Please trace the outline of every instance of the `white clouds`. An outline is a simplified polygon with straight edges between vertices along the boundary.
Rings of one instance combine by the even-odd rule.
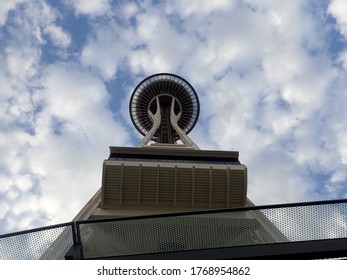
[[[0,172],[0,193],[6,193],[10,188],[13,183],[13,180],[8,176],[4,174],[1,174]]]
[[[38,197],[29,193],[24,196],[21,197],[12,209],[12,213],[17,216],[21,215],[22,214],[26,214],[29,212],[34,213],[37,211]]]
[[[74,64],[58,64],[50,66],[47,70],[44,84],[45,88],[43,97],[47,105],[46,109],[40,114],[40,122],[44,120],[48,121],[44,118],[54,116],[66,123],[62,126],[63,132],[70,134],[77,134],[94,144],[98,145],[98,141],[107,139],[111,132],[115,132],[119,124],[115,123],[111,114],[107,109],[109,96],[101,79],[89,73],[81,70]],[[127,136],[122,132],[123,128],[119,127],[118,138],[119,143],[123,143]],[[107,131],[104,127],[110,127]]]
[[[65,0],[65,2],[73,6],[74,7],[77,14],[97,15],[101,15],[107,12],[110,8],[109,0],[87,0],[89,1],[81,0]]]
[[[35,108],[38,105],[34,96],[38,85],[41,65],[40,63],[42,52],[41,47],[46,43],[42,37],[42,31],[45,27],[53,34],[61,32],[59,36],[54,37],[54,40],[60,40],[60,44],[64,45],[68,42],[64,38],[62,29],[52,23],[56,18],[56,14],[47,4],[36,1],[21,4],[21,8],[14,11],[10,22],[6,28],[9,35],[0,55],[3,66],[0,75],[0,79],[3,83],[3,90],[1,96],[4,102],[1,109],[5,111],[5,123],[10,124],[11,122],[29,126],[30,127],[33,121]]]
[[[70,35],[59,26],[56,23],[58,16],[57,12],[43,1],[37,1],[24,2],[14,10],[8,24],[4,27],[9,35],[10,40],[7,43],[5,48],[8,69],[13,75],[17,75],[17,72],[22,72],[22,76],[25,76],[31,79],[37,70],[39,60],[41,59],[41,47],[46,44],[50,43],[57,48],[65,48],[69,46],[71,42]]]
[[[27,157],[30,158],[29,166],[33,173],[39,175],[41,188],[39,203],[41,210],[49,216],[52,223],[62,222],[67,219],[71,219],[98,188],[100,184],[102,159],[108,154],[107,147],[112,144],[117,145],[124,145],[127,137],[121,124],[115,121],[107,108],[108,96],[104,85],[99,78],[79,69],[77,65],[71,64],[56,64],[47,68],[43,80],[43,88],[41,95],[46,105],[37,116],[36,133],[30,142],[31,147],[27,152]]]
[[[30,190],[33,186],[33,184],[31,176],[29,174],[25,174],[16,178],[14,183],[21,192],[26,192]]]
[[[347,37],[347,2],[343,0],[332,0],[329,5],[328,10],[336,19],[338,24],[338,28],[343,36]]]
[[[344,38],[345,42],[347,39],[347,2],[343,0],[332,0],[329,5],[328,7],[328,11],[336,20],[337,24],[336,28]],[[346,46],[340,53],[338,57],[338,61],[343,65],[344,70],[347,70],[347,53]]]
[[[54,47],[66,49],[71,43],[70,34],[55,23],[57,15],[48,5],[40,1],[33,1],[23,5],[20,9],[14,10],[6,26],[7,36],[0,55],[0,80],[3,85],[0,91],[1,106],[0,145],[0,188],[1,198],[7,200],[7,205],[1,203],[2,232],[62,222],[72,219],[82,206],[100,186],[102,161],[108,155],[108,145],[123,145],[128,139],[121,122],[115,120],[108,107],[109,97],[104,84],[99,76],[82,69],[84,67],[75,62],[61,63],[54,63],[47,67],[46,62],[42,62],[43,47],[49,39]]]
[[[39,50],[32,47],[18,46],[13,46],[6,48],[6,63],[9,74],[15,76],[19,79],[23,81],[30,79],[36,74],[37,68],[37,63],[40,57],[40,53]]]
[[[3,219],[6,215],[10,209],[10,207],[8,203],[4,202],[0,204],[0,219]]]
[[[44,28],[44,33],[47,33],[50,37],[52,41],[53,41],[55,45],[63,47],[67,47],[71,43],[71,39],[70,35],[63,31],[61,27],[52,24]]]
[[[84,65],[89,66],[95,67],[101,73],[105,80],[109,80],[113,78],[116,73],[117,65],[124,61],[124,58],[127,52],[131,47],[129,36],[131,36],[131,30],[129,31],[115,24],[116,25],[110,26],[96,26],[95,37],[90,37],[88,43],[83,49],[81,55],[81,61]]]
[[[107,100],[107,95],[104,86],[98,78],[93,76],[86,72],[86,73],[81,72],[78,68],[73,65],[63,64],[58,65],[52,65],[47,68],[45,79],[45,85],[46,89],[44,97],[49,106],[49,110],[52,114],[63,118],[72,119],[80,115],[91,113],[89,106],[93,104],[100,105],[98,104],[105,105]]]
[[[220,12],[228,9],[233,6],[235,1],[224,0],[210,1],[206,1],[192,0],[188,3],[184,0],[181,0],[173,2],[168,2],[166,5],[166,13],[177,13],[181,16],[185,18],[192,16],[210,16],[211,13],[216,12]]]
[[[108,96],[105,87],[100,78],[80,69],[76,64],[57,63],[44,70],[42,79],[39,80],[41,89],[37,91],[43,105],[40,112],[35,113],[33,122],[34,133],[30,135],[14,127],[11,128],[12,132],[6,131],[6,139],[1,139],[0,147],[2,156],[0,163],[3,169],[5,167],[10,175],[2,175],[0,182],[3,184],[0,192],[6,195],[9,200],[9,209],[6,221],[6,230],[12,230],[51,223],[57,223],[72,219],[82,206],[100,186],[102,161],[108,155],[108,145],[123,145],[127,140],[127,136],[122,125],[114,119],[108,108]],[[36,109],[32,107],[29,112]]]
[[[136,30],[137,38],[144,48],[135,51],[129,58],[130,63],[132,70],[136,72],[140,70],[144,71],[147,73],[176,71],[174,70],[177,69],[191,49],[190,40],[188,40],[186,35],[179,34],[166,18],[162,16],[160,10],[153,9],[147,13],[143,14],[137,16],[137,28]]]
[[[344,69],[347,70],[347,50],[343,52],[342,52],[339,57],[339,61],[341,62]]]
[[[8,192],[7,190],[6,197],[9,201],[15,201],[18,197],[19,196],[19,192],[17,190],[11,189]]]
[[[346,165],[347,165],[347,133],[346,131],[342,131],[344,132],[339,133],[338,138],[338,143],[340,152],[341,162]]]
[[[253,199],[256,204],[273,204],[275,200],[277,203],[293,201],[297,202],[301,201],[314,200],[319,198],[314,193],[314,185],[310,178],[306,176],[305,171],[298,169],[296,164],[293,164],[293,159],[287,152],[267,147],[266,153],[261,155],[266,163],[264,167],[259,166],[259,160],[256,156],[257,165],[248,157],[249,164],[252,168],[249,171],[249,183],[251,187],[249,190],[249,196]],[[255,152],[253,155],[258,156]]]
[[[7,19],[7,15],[9,11],[13,10],[16,6],[18,4],[25,1],[26,0],[2,0],[2,2],[0,6],[0,27],[5,24],[5,23]]]
[[[126,3],[123,7],[123,13],[126,19],[129,19],[137,14],[139,10],[139,8],[136,3],[132,2],[128,2],[130,3]]]

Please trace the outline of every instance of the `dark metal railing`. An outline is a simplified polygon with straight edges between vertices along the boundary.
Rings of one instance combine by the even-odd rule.
[[[248,207],[244,208],[220,209],[120,218],[79,221],[3,235],[0,236],[0,259],[65,259],[140,258],[235,258],[256,258],[267,257],[281,254],[283,256],[305,256],[309,258],[322,256],[326,257],[347,256],[346,246],[347,234],[347,200],[337,200]]]

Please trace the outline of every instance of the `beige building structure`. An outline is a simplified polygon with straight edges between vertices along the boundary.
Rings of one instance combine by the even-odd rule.
[[[137,147],[110,147],[109,158],[104,161],[101,188],[76,217],[76,220],[97,218],[133,216],[197,210],[237,207],[241,207],[251,204],[247,199],[247,167],[239,162],[237,151],[223,151],[201,150],[187,135],[194,126],[198,118],[199,110],[199,102],[197,94],[191,85],[181,77],[171,74],[157,74],[147,78],[138,85],[134,91],[130,103],[130,115],[135,126],[144,136]]]

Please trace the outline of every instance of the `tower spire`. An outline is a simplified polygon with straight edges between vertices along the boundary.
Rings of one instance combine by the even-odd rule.
[[[184,79],[177,75],[166,73],[160,73],[148,77],[139,83],[133,92],[130,100],[129,109],[132,122],[136,128],[144,137],[138,146],[141,147],[146,146],[151,140],[156,144],[164,144],[168,145],[175,144],[180,140],[186,148],[188,147],[199,150],[198,146],[186,135],[192,130],[196,123],[199,115],[200,106],[198,97],[193,87]]]

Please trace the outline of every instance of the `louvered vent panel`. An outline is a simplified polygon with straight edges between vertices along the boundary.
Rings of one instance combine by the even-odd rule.
[[[237,170],[230,169],[228,181],[228,172],[227,167],[214,169],[209,166],[205,168],[194,168],[145,166],[132,166],[110,165],[105,167],[105,182],[103,188],[103,207],[107,208],[138,207],[181,208],[206,209],[211,208],[236,207],[244,205],[246,197],[245,172],[243,169]]]
[[[192,195],[192,182],[193,184],[192,173],[193,173],[191,168],[177,168],[177,185],[176,202],[176,206],[179,207],[187,208],[191,207]]]
[[[121,170],[120,166],[107,166],[106,165],[104,173],[105,171],[104,177],[105,175],[105,184],[103,187],[103,198],[102,203],[104,206],[108,206],[112,205],[113,206],[120,205],[119,201],[120,191]]]
[[[141,174],[142,174],[141,179],[141,191],[140,195],[141,199],[141,206],[151,206],[151,207],[155,206],[156,202],[157,177],[157,167],[147,167],[143,166]]]
[[[208,208],[209,206],[210,183],[209,169],[195,168],[195,178],[194,199],[194,207],[203,208]]]
[[[158,206],[161,207],[173,207],[174,205],[174,196],[175,174],[175,169],[173,168],[169,168],[161,167],[159,171],[159,193]]]
[[[227,182],[227,171],[226,169],[220,170],[222,169],[213,169],[212,172],[212,187],[213,185],[212,194],[212,203],[211,207],[214,208],[218,208],[227,207],[227,191],[228,187]]]
[[[123,181],[122,198],[122,204],[129,206],[135,206],[137,205],[138,197],[138,193],[139,171],[139,167],[137,166],[126,166],[128,167],[124,167]]]
[[[229,198],[230,200],[230,207],[235,207],[240,206],[240,203],[244,203],[245,201],[246,190],[245,181],[245,174],[244,170],[230,170],[230,187],[231,185]],[[239,187],[242,186],[244,187]]]

